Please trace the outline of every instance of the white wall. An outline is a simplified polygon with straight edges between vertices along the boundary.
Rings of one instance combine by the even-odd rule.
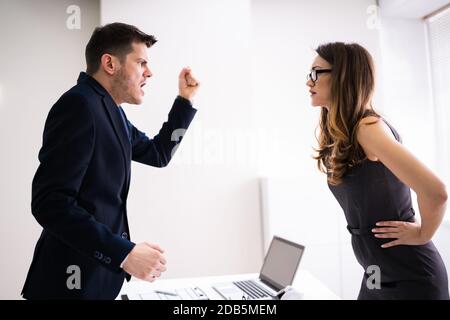
[[[301,267],[306,268],[337,294],[344,298],[356,298],[363,270],[356,262],[350,244],[350,238],[346,231],[342,210],[328,189],[324,175],[318,172],[315,161],[310,157],[313,153],[312,147],[317,145],[314,135],[314,130],[318,122],[319,109],[311,108],[306,79],[306,74],[310,69],[315,54],[314,50],[319,44],[333,41],[357,42],[366,47],[372,54],[376,65],[380,68],[380,59],[379,30],[373,25],[373,6],[376,1],[288,1],[253,1],[253,106],[257,123],[262,127],[278,131],[280,138],[276,147],[279,151],[276,158],[266,161],[260,168],[260,173],[268,178],[263,181],[264,198],[265,204],[264,208],[266,229],[264,238],[266,247],[272,235],[277,234],[304,244],[306,248]],[[382,91],[378,88],[375,99],[375,108],[382,109]]]
[[[155,74],[147,91],[146,101],[141,108],[127,107],[127,114],[137,126],[148,132],[155,132],[166,115],[169,104],[175,93],[176,73],[185,64],[190,64],[204,84],[196,100],[199,112],[172,165],[162,171],[138,165],[133,165],[133,180],[129,203],[133,239],[156,241],[166,248],[170,266],[166,276],[172,277],[254,271],[258,270],[262,259],[258,181],[260,175],[279,176],[302,176],[301,184],[309,185],[320,178],[310,157],[315,140],[313,134],[319,110],[310,109],[305,77],[314,57],[314,49],[318,44],[329,41],[356,41],[368,47],[377,62],[379,58],[378,31],[368,28],[369,15],[367,10],[375,1],[350,0],[340,3],[325,1],[211,1],[172,1],[158,2],[132,1],[125,6],[119,0],[103,0],[102,5],[102,24],[118,20],[134,24],[161,39],[150,51],[150,60]],[[291,237],[295,240],[302,229],[300,224],[308,224],[308,217],[302,216],[284,224],[292,227]],[[308,248],[308,253],[321,261],[329,255],[329,249],[318,246]],[[336,211],[329,225],[337,235],[340,211]],[[192,259],[188,248],[199,248],[202,253],[194,251],[193,256],[207,255],[207,259]],[[315,202],[302,203],[305,212],[314,212]],[[326,243],[334,243],[333,250],[338,248],[338,239],[334,236],[326,236]],[[324,183],[321,190],[325,197],[332,198]],[[224,159],[231,153],[239,156],[230,161]],[[238,135],[239,146],[228,137]],[[329,268],[315,275],[326,277]],[[336,283],[336,292],[341,290]],[[138,11],[147,13],[139,16]]]
[[[154,239],[167,248],[171,268],[167,273],[167,277],[220,273],[256,271],[261,261],[259,203],[257,177],[261,175],[276,176],[303,176],[301,183],[306,186],[320,179],[310,155],[315,142],[313,134],[319,110],[310,109],[305,77],[314,56],[314,49],[318,44],[329,41],[356,41],[368,47],[377,62],[379,58],[378,31],[367,26],[370,16],[368,9],[375,1],[347,1],[340,3],[325,1],[222,1],[169,1],[162,3],[135,1],[125,7],[120,1],[104,0],[102,4],[102,24],[118,19],[135,24],[147,32],[154,33],[161,41],[150,51],[155,77],[150,83],[147,100],[142,109],[128,108],[127,113],[140,128],[156,130],[166,113],[166,107],[174,95],[176,74],[183,64],[190,64],[204,83],[196,101],[200,111],[177,156],[182,159],[167,169],[157,170],[135,165],[130,205],[131,224],[135,239]],[[336,259],[340,259],[337,235],[338,209],[328,227],[334,230],[333,236],[326,236],[326,241],[308,249],[313,261],[323,261],[331,250],[322,244],[332,244]],[[291,238],[301,239],[302,226],[314,222],[303,214],[286,224],[292,227]],[[185,263],[190,258],[183,246],[196,247],[200,244],[209,258],[203,262],[197,261]],[[341,294],[339,284],[328,267],[311,271],[318,276],[329,279],[330,285]],[[305,213],[315,211],[315,202],[302,203]],[[227,138],[232,134],[241,135],[240,147]],[[333,200],[324,183],[321,190],[326,198]],[[182,245],[173,239],[173,232],[185,239]],[[231,153],[240,155],[232,161],[223,160]],[[308,263],[308,253],[305,265],[314,268],[318,263]],[[143,208],[149,208],[148,214],[139,213]],[[203,248],[201,239],[210,238]],[[247,186],[245,192],[240,186],[244,181]],[[168,180],[172,182],[170,188],[165,189]],[[136,15],[138,10],[149,14]],[[239,153],[239,147],[248,151]],[[195,193],[182,191],[195,189]],[[178,221],[174,230],[173,221]],[[180,34],[179,29],[188,31]],[[235,230],[237,223],[241,230]]]
[[[432,168],[436,169],[435,143],[431,143],[435,135],[434,126],[434,115],[432,101],[432,93],[430,83],[430,72],[427,51],[426,29],[422,19],[408,19],[388,17],[383,17],[381,8],[380,42],[382,57],[382,71],[384,76],[381,80],[380,86],[384,94],[383,110],[387,117],[402,135],[404,145],[408,147],[413,153]]]
[[[177,76],[183,66],[190,65],[202,84],[194,103],[198,112],[171,164],[162,170],[136,164],[132,168],[132,181],[128,203],[131,234],[134,241],[149,241],[158,243],[167,251],[168,271],[164,274],[166,278],[248,272],[258,271],[262,261],[259,198],[256,166],[246,160],[252,156],[245,152],[249,142],[241,133],[252,134],[251,83],[250,27],[251,9],[249,0],[234,0],[230,1],[210,0],[133,1],[105,0],[101,2],[102,24],[117,21],[134,24],[144,31],[155,35],[159,41],[149,51],[150,66],[154,74],[147,87],[145,102],[141,107],[131,106],[124,108],[130,120],[139,128],[152,135],[156,133],[165,119],[177,92]],[[245,150],[234,150],[239,147]]]
[[[37,239],[41,229],[31,214],[31,182],[38,165],[38,152],[42,143],[43,126],[48,112],[60,95],[76,83],[79,71],[85,70],[84,49],[94,27],[99,23],[99,2],[89,0],[65,0],[61,1],[43,0],[38,1],[28,0],[9,1],[4,0],[0,2],[0,38],[2,42],[0,53],[0,114],[2,121],[0,128],[0,143],[2,150],[0,161],[0,224],[2,228],[0,235],[0,299],[15,299],[19,298]],[[71,5],[78,5],[81,10],[81,22],[80,29],[71,30],[66,27],[66,19],[72,14],[67,14],[66,9]]]
[[[317,125],[320,109],[310,107],[309,90],[306,85],[306,75],[309,71],[313,60],[316,54],[314,50],[319,44],[337,41],[360,43],[370,51],[376,63],[380,63],[378,30],[369,27],[373,17],[368,11],[376,2],[372,0],[360,0],[330,1],[326,0],[310,1],[280,0],[282,1],[258,0],[252,2],[252,11],[253,91],[253,110],[256,123],[263,128],[274,130],[279,134],[278,144],[274,148],[280,152],[260,165],[260,173],[265,176],[282,176],[303,175],[316,170],[315,162],[311,161],[312,147],[316,145],[314,130]],[[375,101],[378,103],[380,91],[376,91]]]

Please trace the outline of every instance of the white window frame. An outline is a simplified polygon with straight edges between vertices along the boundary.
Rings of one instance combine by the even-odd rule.
[[[432,97],[432,104],[434,112],[435,124],[437,174],[443,179],[447,186],[447,192],[450,192],[450,39],[450,7],[449,5],[438,12],[424,18],[426,31],[429,66]],[[450,214],[447,213],[445,219],[450,221]],[[448,87],[445,86],[449,83]]]

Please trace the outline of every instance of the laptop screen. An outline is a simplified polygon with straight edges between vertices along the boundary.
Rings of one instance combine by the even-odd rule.
[[[277,290],[279,290],[289,285],[291,285],[295,275],[304,251],[304,246],[294,243],[276,236],[274,236],[267,253],[260,274],[260,279],[268,284]]]

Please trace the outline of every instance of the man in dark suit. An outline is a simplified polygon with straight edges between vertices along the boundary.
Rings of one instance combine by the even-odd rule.
[[[159,133],[152,140],[131,124],[120,106],[122,103],[141,104],[144,93],[141,89],[152,75],[148,64],[147,49],[157,41],[130,24],[115,23],[96,28],[86,48],[87,71],[80,74],[77,84],[63,95],[50,110],[45,126],[42,147],[39,153],[40,165],[32,182],[32,214],[44,229],[36,245],[33,258],[22,293],[25,299],[115,299],[126,277],[128,281],[132,276],[153,282],[166,269],[163,251],[158,245],[146,243],[135,244],[131,241],[128,227],[126,203],[130,182],[131,160],[157,167],[165,167],[176,149],[180,134],[187,129],[195,114],[191,101],[199,86],[189,68],[184,68],[179,75],[179,93],[168,116]]]

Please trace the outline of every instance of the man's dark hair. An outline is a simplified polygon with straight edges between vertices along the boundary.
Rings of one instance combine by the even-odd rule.
[[[157,41],[153,35],[146,34],[134,26],[122,23],[112,23],[101,27],[97,27],[94,31],[86,47],[85,53],[87,68],[86,72],[90,75],[92,75],[99,70],[102,54],[110,54],[119,57],[121,63],[126,56],[126,55],[132,51],[132,43],[145,43],[148,49]]]

